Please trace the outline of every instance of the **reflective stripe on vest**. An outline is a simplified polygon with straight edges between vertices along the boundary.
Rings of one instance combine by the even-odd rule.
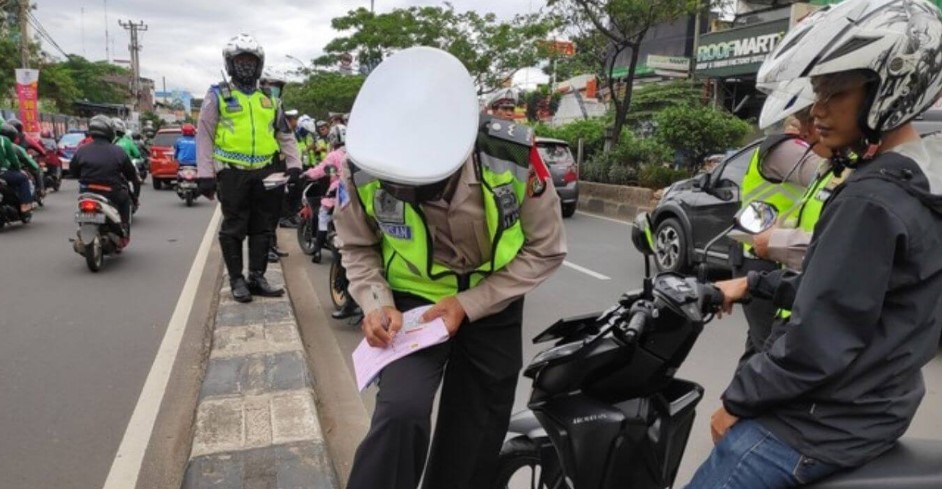
[[[274,129],[276,114],[276,103],[262,92],[258,90],[249,95],[233,90],[229,99],[224,99],[221,93],[217,92],[217,99],[219,106],[219,120],[216,127],[214,145],[214,158],[237,167],[252,169],[261,168],[268,165],[279,148]]]
[[[477,285],[484,277],[502,268],[515,258],[526,239],[519,219],[520,207],[526,195],[526,180],[517,180],[515,169],[490,159],[490,164],[483,164],[483,158],[479,168],[487,228],[491,244],[491,258],[469,273],[460,274],[433,260],[432,243],[428,226],[420,207],[400,201],[382,189],[379,180],[360,170],[354,170],[353,178],[359,198],[365,212],[377,222],[382,232],[381,244],[384,264],[385,277],[392,290],[408,293],[435,302]]]

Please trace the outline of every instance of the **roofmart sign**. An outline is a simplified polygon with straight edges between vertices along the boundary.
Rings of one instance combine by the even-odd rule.
[[[782,38],[788,29],[789,19],[782,19],[775,21],[706,34],[700,37],[697,53],[697,61],[696,68],[698,75],[718,78],[756,73],[761,64]]]

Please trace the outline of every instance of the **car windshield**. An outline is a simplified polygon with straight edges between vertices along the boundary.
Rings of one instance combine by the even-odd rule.
[[[62,136],[59,142],[59,146],[62,147],[68,146],[71,147],[77,146],[84,138],[84,134],[80,133],[69,133]]]
[[[152,146],[169,147],[173,147],[176,141],[182,134],[178,132],[167,132],[165,133],[158,133],[155,137],[152,143]]]
[[[551,166],[562,165],[570,165],[574,164],[574,159],[570,151],[568,146],[560,144],[538,144],[538,151],[544,162]]]

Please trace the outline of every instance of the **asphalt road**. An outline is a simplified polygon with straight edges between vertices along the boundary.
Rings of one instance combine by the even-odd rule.
[[[523,334],[525,364],[547,345],[534,345],[529,340],[559,318],[602,310],[610,306],[623,291],[639,288],[644,271],[642,256],[629,244],[628,224],[577,212],[573,218],[565,220],[569,250],[566,266],[561,267],[553,277],[529,295],[526,300]],[[741,314],[735,313],[730,317],[708,324],[678,375],[703,385],[706,391],[705,397],[698,408],[698,414],[678,476],[675,487],[683,487],[712,448],[709,432],[709,417],[719,406],[719,396],[727,385],[744,346],[746,323]],[[942,439],[942,419],[938,415],[942,407],[942,355],[935,358],[925,369],[927,394],[908,434],[924,438]],[[352,368],[350,355],[362,338],[359,327],[344,321],[329,320],[329,326],[334,333]],[[330,260],[326,255],[321,265],[310,265],[308,273],[322,304],[330,304],[326,279]],[[518,384],[514,411],[525,409],[529,394],[530,380],[522,377]],[[375,391],[371,388],[360,395],[367,409],[372,413]]]
[[[215,206],[203,200],[187,209],[175,193],[144,187],[141,209],[135,217],[132,242],[122,255],[106,258],[102,271],[92,275],[81,256],[74,253],[68,239],[76,233],[73,221],[77,184],[66,180],[60,193],[50,194],[45,208],[37,211],[30,225],[12,225],[0,231],[0,291],[0,442],[0,488],[100,488],[104,482],[183,285]]]

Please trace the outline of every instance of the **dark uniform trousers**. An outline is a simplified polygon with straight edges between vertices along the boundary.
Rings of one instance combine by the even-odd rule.
[[[426,467],[423,489],[484,489],[492,486],[500,449],[507,431],[519,371],[522,365],[521,331],[523,304],[522,297],[499,313],[471,323],[466,321],[448,342],[408,355],[386,367],[381,374],[375,409],[369,432],[357,450],[347,489],[416,489]],[[442,390],[434,438],[429,454],[430,420],[434,397],[441,382]],[[413,297],[396,294],[397,309],[403,311],[428,303]]]
[[[242,243],[248,236],[249,258],[249,271],[264,273],[267,269],[267,258],[273,226],[273,220],[283,188],[278,186],[272,190],[265,190],[263,179],[273,173],[273,166],[254,170],[245,170],[230,168],[218,172],[217,177],[218,194],[223,214],[223,220],[219,234],[219,240],[227,270],[232,278],[243,276]]]
[[[744,361],[753,355],[764,350],[764,346],[771,333],[777,310],[772,301],[753,297],[747,304],[742,305],[748,326],[748,331],[745,350],[740,362]],[[747,257],[743,259],[741,265],[733,269],[735,278],[745,277],[749,271],[766,272],[777,270],[782,267],[778,264],[771,261]]]

